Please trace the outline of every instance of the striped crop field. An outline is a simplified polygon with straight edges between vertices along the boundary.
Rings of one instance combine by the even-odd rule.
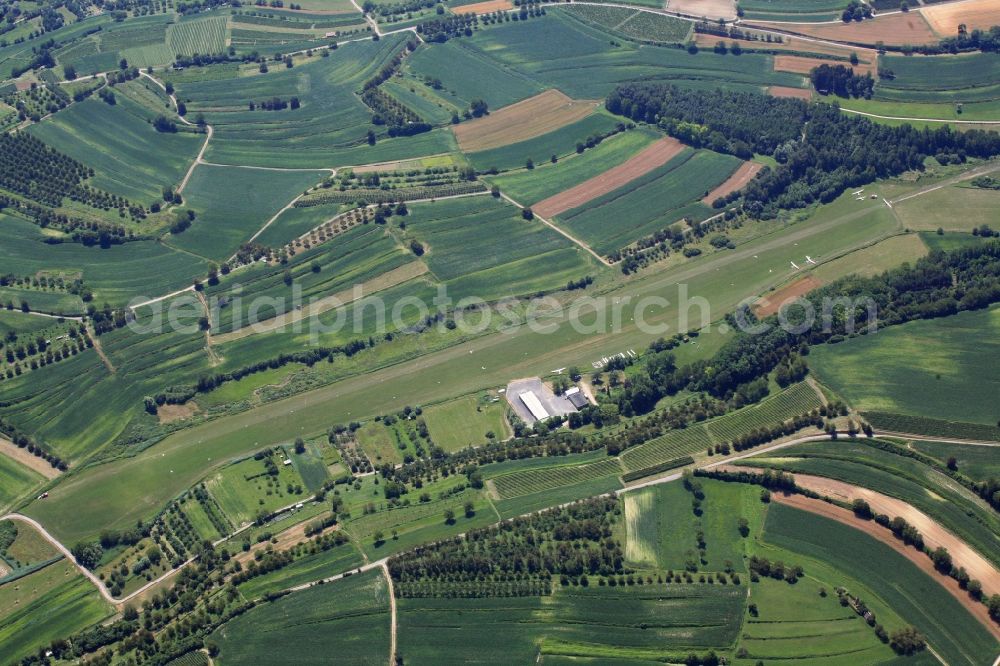
[[[617,459],[609,459],[586,465],[568,465],[546,469],[530,470],[508,474],[493,479],[494,485],[501,499],[509,499],[542,491],[571,485],[594,479],[620,474],[622,471]]]
[[[184,21],[169,26],[166,34],[167,44],[176,55],[214,54],[223,52],[226,47],[228,27],[226,17],[211,17],[208,18]]]
[[[803,382],[791,386],[780,393],[758,404],[708,422],[706,426],[710,435],[719,443],[730,442],[759,428],[773,426],[820,407],[822,404],[817,393],[807,384]]]

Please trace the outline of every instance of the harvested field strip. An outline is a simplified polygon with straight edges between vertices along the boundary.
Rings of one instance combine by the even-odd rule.
[[[986,596],[1000,592],[1000,571],[966,543],[929,516],[906,502],[866,488],[821,476],[795,473],[795,485],[844,502],[861,499],[867,502],[875,513],[904,518],[907,522],[917,528],[929,549],[933,550],[940,546],[948,550],[957,566],[965,567],[971,578],[977,579],[982,583]]]
[[[511,0],[486,0],[486,1],[455,7],[452,11],[456,14],[483,14],[501,11],[512,10],[514,6]]]
[[[684,145],[674,138],[664,138],[646,148],[622,164],[615,167],[576,186],[542,201],[532,208],[541,217],[552,217],[582,205],[612,191],[665,164],[684,149]]]
[[[809,89],[778,86],[771,86],[767,88],[767,92],[774,97],[795,98],[807,100],[807,101],[811,99],[812,93]]]
[[[879,41],[892,46],[931,44],[937,44],[939,38],[924,18],[917,12],[891,14],[858,23],[842,24],[792,25],[777,23],[756,22],[748,27],[758,26],[829,40],[874,46]]]
[[[926,585],[940,585],[958,604],[948,604],[960,617],[947,613],[938,617],[949,617],[948,629],[957,633],[973,632],[970,640],[955,640],[953,636],[941,635],[930,626],[920,626],[935,649],[942,650],[939,641],[953,639],[954,643],[944,655],[952,663],[981,663],[972,656],[977,652],[976,644],[985,649],[991,635],[994,641],[1000,640],[1000,629],[989,617],[986,606],[973,600],[954,580],[935,571],[932,561],[924,554],[896,539],[890,531],[869,521],[858,518],[849,510],[799,495],[782,496],[778,494],[773,497],[777,504],[824,517],[865,534],[869,539],[852,534],[844,534],[842,529],[829,529],[811,522],[806,530],[796,530],[805,544],[830,547],[839,542],[839,549],[850,551],[852,560],[862,567],[877,570],[891,569],[893,561],[901,563],[898,559],[888,557],[887,548],[906,559],[926,576]],[[925,614],[932,609],[935,615],[945,610],[911,588],[909,593],[927,603]],[[962,622],[960,606],[980,623],[979,632],[975,623]],[[884,577],[886,585],[899,586],[902,582],[896,576]],[[769,514],[766,540],[771,541],[771,518]],[[935,591],[936,602],[952,601]],[[781,539],[779,544],[792,550],[799,550],[798,545],[790,546]],[[908,616],[905,609],[894,606],[894,610]],[[863,544],[864,552],[850,547]],[[838,540],[839,535],[847,538]],[[988,650],[979,654],[989,654]]]
[[[427,273],[427,265],[420,261],[415,261],[388,271],[378,277],[313,302],[299,310],[222,335],[212,337],[213,344],[223,344],[244,338],[255,334],[279,330],[328,311],[351,303],[363,295],[367,296],[382,290],[396,286]]]
[[[597,108],[594,102],[573,100],[558,90],[551,89],[543,93],[500,109],[487,116],[455,126],[453,131],[461,150],[468,152],[481,151],[527,140],[556,130],[590,115]]]
[[[617,476],[622,470],[617,460],[610,459],[587,465],[569,465],[552,468],[520,472],[504,475],[492,480],[501,499],[509,499],[554,488],[558,488],[608,476]]]
[[[707,196],[702,199],[703,203],[711,205],[714,200],[720,197],[724,197],[731,193],[739,190],[746,186],[763,167],[760,163],[748,161],[743,163],[728,179],[710,192]],[[810,94],[808,91],[804,91],[808,100]],[[786,90],[799,90],[797,89],[783,89]]]
[[[975,29],[986,30],[1000,22],[1000,0],[973,0],[961,2],[921,7],[920,12],[934,30],[942,37],[953,37],[957,32],[959,25],[964,24],[970,32]]]
[[[759,317],[766,317],[777,313],[786,303],[791,302],[822,285],[822,281],[810,275],[801,278],[765,296],[761,297],[754,306],[754,314]]]
[[[818,58],[809,58],[797,56],[785,55],[778,55],[774,57],[774,70],[779,71],[795,73],[806,75],[814,68],[824,64],[830,64],[830,61]],[[870,73],[874,76],[876,69],[874,63],[863,64],[859,62],[856,68],[860,73]]]
[[[41,475],[47,479],[53,479],[60,475],[60,471],[44,460],[17,446],[8,440],[0,437],[0,455],[3,455],[27,467]]]

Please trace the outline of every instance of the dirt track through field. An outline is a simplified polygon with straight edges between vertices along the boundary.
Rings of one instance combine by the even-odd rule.
[[[468,152],[482,151],[524,141],[556,130],[564,126],[580,120],[594,112],[596,102],[574,100],[554,88],[543,93],[492,112],[488,115],[451,127],[461,150]]]
[[[4,455],[25,466],[41,475],[47,479],[53,479],[59,476],[61,472],[42,459],[19,447],[12,442],[4,438],[0,438],[0,455]]]
[[[714,189],[705,197],[701,201],[709,206],[715,199],[725,196],[746,186],[763,167],[763,165],[757,162],[747,161],[742,164],[729,178]]]
[[[664,164],[685,149],[684,145],[675,139],[669,137],[658,140],[623,163],[585,181],[569,189],[552,196],[532,206],[532,210],[537,214],[546,218],[554,216],[593,200],[622,186]]]
[[[820,500],[811,499],[801,495],[784,495],[776,493],[771,496],[773,501],[826,517],[864,532],[899,553],[940,584],[958,601],[996,638],[1000,641],[1000,627],[990,619],[986,606],[973,600],[966,591],[962,590],[953,578],[937,573],[929,557],[895,538],[889,530],[869,521],[858,518],[850,511]]]

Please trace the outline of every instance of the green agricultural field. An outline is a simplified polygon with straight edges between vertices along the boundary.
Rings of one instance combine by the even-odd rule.
[[[469,446],[481,445],[489,440],[488,433],[493,433],[494,439],[503,440],[509,435],[509,429],[505,417],[505,402],[489,394],[475,396],[467,396],[426,408],[423,415],[432,439],[436,445],[447,451],[456,451]]]
[[[324,173],[317,171],[287,172],[200,165],[195,170],[184,192],[185,204],[199,215],[190,228],[179,235],[170,237],[169,244],[182,250],[219,262],[226,260],[284,206],[299,194],[322,179]]]
[[[743,16],[747,19],[805,22],[815,21],[820,22],[838,19],[845,5],[834,0],[741,0],[739,6],[744,12]]]
[[[104,249],[71,243],[52,245],[46,242],[48,236],[36,226],[22,219],[0,213],[0,262],[5,270],[20,275],[32,275],[41,271],[82,274],[83,281],[94,290],[96,302],[121,306],[133,298],[143,296],[148,298],[189,285],[193,277],[206,274],[208,262],[152,241],[137,241]],[[151,265],[158,267],[155,272],[148,270]]]
[[[510,519],[524,514],[542,510],[550,507],[620,490],[624,486],[616,474],[605,474],[566,485],[548,488],[529,494],[521,495],[508,499],[495,501],[494,506],[502,519]],[[534,478],[545,478],[545,472],[540,470]]]
[[[810,364],[821,380],[861,411],[880,411],[955,421],[994,425],[1000,417],[994,405],[977,398],[984,395],[994,395],[1000,390],[996,374],[991,370],[1000,328],[1000,307],[931,320],[908,323],[834,345],[818,346],[810,355]]]
[[[745,53],[739,56],[721,55],[705,50],[693,55],[682,49],[629,44],[611,46],[613,36],[554,10],[544,17],[524,22],[511,22],[476,33],[471,39],[453,40],[461,54],[460,58],[448,62],[464,61],[468,54],[477,59],[484,58],[514,74],[547,87],[555,87],[575,99],[602,99],[619,83],[637,80],[661,80],[685,87],[708,88],[722,87],[746,90],[759,90],[762,85],[801,86],[801,76],[773,71],[772,56]],[[447,71],[433,69],[422,73],[446,81]]]
[[[529,78],[507,70],[486,55],[472,55],[460,40],[452,40],[444,44],[419,48],[407,61],[407,70],[420,79],[438,79],[443,89],[435,93],[444,100],[465,110],[474,99],[484,99],[491,109],[497,109],[543,92],[543,87]],[[463,64],[459,67],[454,66],[457,61]]]
[[[746,571],[743,559],[747,549],[746,541],[739,531],[738,519],[746,518],[751,534],[759,531],[763,516],[758,490],[751,486],[699,479],[706,499],[701,501],[700,515],[693,510],[694,495],[678,482],[659,485],[625,494],[626,542],[626,558],[642,568],[720,572],[728,568],[740,572]],[[699,532],[703,539],[703,545],[699,545]]]
[[[587,141],[589,137],[608,133],[615,129],[619,121],[608,114],[599,112],[589,115],[582,119],[553,131],[534,138],[500,147],[468,154],[469,162],[479,170],[490,170],[495,169],[503,171],[525,168],[528,159],[539,165],[549,161],[553,154],[560,158],[575,154],[576,146]]]
[[[32,127],[30,132],[58,150],[94,168],[96,175],[91,181],[94,186],[130,199],[147,206],[160,198],[163,188],[177,186],[197,154],[203,140],[201,136],[184,132],[171,134],[157,132],[150,125],[143,110],[121,94],[118,103],[112,107],[95,98],[88,99]]]
[[[902,500],[924,512],[996,565],[1000,565],[1000,518],[983,504],[978,496],[941,473],[914,459],[866,445],[863,441],[851,442],[816,442],[783,449],[777,459],[755,458],[737,464],[756,465],[826,477],[870,489]]]
[[[360,566],[364,561],[361,555],[354,545],[348,543],[298,558],[293,563],[278,570],[251,579],[238,587],[241,594],[247,600],[259,598],[268,592],[277,592],[299,585],[331,577]]]
[[[603,196],[558,216],[560,224],[589,244],[598,253],[606,255],[626,246],[642,237],[663,229],[686,218],[695,221],[706,219],[713,214],[712,208],[700,202],[705,195],[728,178],[741,162],[737,158],[708,151],[694,151],[686,149],[664,165]],[[609,224],[609,221],[622,221],[618,224]]]
[[[213,54],[222,53],[226,48],[228,21],[226,17],[219,16],[215,17],[182,19],[178,22],[169,26],[166,32],[166,42],[175,55]]]
[[[697,454],[717,444],[729,443],[758,428],[777,425],[821,406],[819,396],[807,383],[798,383],[756,405],[750,406],[704,423],[694,424],[687,428],[671,430],[657,438],[626,450],[622,457],[623,466],[629,471],[634,471],[686,456]]]
[[[833,591],[817,585],[814,580],[806,579],[794,585],[766,578],[751,585],[750,598],[757,606],[758,614],[745,620],[737,648],[748,652],[746,658],[734,660],[736,664],[754,664],[758,660],[791,660],[812,663],[860,663],[873,664],[893,661],[896,656],[890,647],[880,642],[873,630],[852,609],[842,607]],[[909,664],[922,660],[918,657],[904,662]]]
[[[502,192],[525,205],[530,205],[570,188],[626,161],[654,141],[658,135],[644,129],[615,134],[594,147],[578,155],[574,154],[560,160],[555,164],[543,159],[537,160],[534,170],[523,169],[502,175],[488,178],[490,182],[496,184]],[[517,166],[524,167],[523,161]]]
[[[230,664],[292,660],[298,663],[326,663],[332,654],[345,664],[377,664],[389,662],[390,617],[386,583],[381,570],[375,570],[333,583],[310,588],[256,608],[232,620],[215,631],[209,638],[221,648],[215,663]]]
[[[981,446],[922,441],[911,441],[908,446],[937,459],[944,465],[951,458],[955,458],[960,472],[978,481],[982,481],[992,478],[1000,478],[1000,460],[994,448]]]
[[[429,248],[423,258],[433,275],[448,287],[448,295],[455,299],[469,297],[490,300],[562,287],[569,281],[579,279],[594,270],[592,258],[565,238],[536,220],[526,222],[513,206],[492,197],[478,196],[412,205],[406,223],[406,232]],[[494,249],[487,253],[480,250],[485,244]]]
[[[735,638],[746,592],[742,586],[659,584],[615,588],[592,586],[588,587],[556,587],[551,597],[460,599],[399,599],[399,650],[414,664],[459,664],[473,660],[483,664],[528,663],[536,659],[540,651],[547,663],[550,655],[643,660],[647,662],[674,661],[688,649],[727,648]],[[491,627],[487,636],[482,633],[483,626]],[[480,618],[474,623],[467,622],[468,617]]]
[[[574,464],[553,466],[541,469],[521,471],[494,477],[491,482],[501,500],[507,500],[548,490],[553,490],[589,481],[618,476],[622,471],[617,459],[610,458],[592,464],[582,465]]]
[[[61,560],[14,582],[0,586],[0,641],[3,645],[5,658],[10,657],[17,659],[28,656],[49,645],[52,640],[70,635],[102,620],[112,614],[111,607],[104,602],[91,582],[78,573],[74,565],[66,560]]]
[[[572,16],[615,34],[641,42],[664,44],[680,44],[686,42],[692,30],[692,23],[672,16],[611,6],[580,5],[564,9]]]
[[[888,90],[897,91],[942,91],[945,95],[951,90],[956,96],[956,101],[961,101],[961,96],[966,89],[987,86],[995,86],[1000,72],[1000,64],[988,53],[975,53],[958,56],[886,56],[880,59],[880,66],[893,72],[894,78],[882,81],[879,85],[879,95],[884,96]]]
[[[253,72],[243,77],[221,80],[181,81],[177,83],[179,99],[186,99],[189,114],[201,113],[216,132],[205,156],[213,163],[285,167],[328,167],[379,162],[449,152],[456,146],[449,130],[438,130],[410,137],[385,138],[385,130],[371,125],[371,111],[354,93],[405,46],[403,37],[391,36],[377,42],[369,41],[346,44],[325,58],[315,57],[290,69],[276,63],[266,75]],[[300,108],[269,111],[258,108],[250,112],[249,103],[270,100],[275,96],[287,102],[294,96],[300,100]],[[366,138],[369,128],[381,135],[375,146],[369,146]]]
[[[806,557],[828,563],[846,575],[857,579],[877,595],[907,622],[917,626],[937,653],[951,664],[989,664],[998,647],[997,640],[953,597],[940,584],[886,545],[849,526],[816,515],[778,504],[768,510],[764,536],[765,541]]]
[[[6,338],[6,336],[12,333],[16,335],[29,335],[44,330],[52,325],[52,320],[46,318],[28,315],[24,314],[17,310],[9,311],[5,309],[0,309],[0,338]]]

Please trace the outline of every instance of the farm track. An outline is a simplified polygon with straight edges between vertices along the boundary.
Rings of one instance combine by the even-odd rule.
[[[944,588],[999,641],[1000,639],[1000,627],[990,619],[987,606],[973,600],[966,591],[962,590],[957,581],[936,571],[932,561],[924,554],[896,539],[889,530],[857,517],[850,511],[817,499],[813,499],[800,495],[785,495],[775,492],[772,496],[773,501],[828,518],[861,531],[892,549],[907,559]]]
[[[604,265],[609,267],[613,264],[596,252],[588,245],[565,230],[539,215],[534,215],[535,218],[586,251]],[[500,196],[513,205],[519,208],[525,208],[525,207],[501,191]]]
[[[394,584],[388,569],[387,562],[383,562],[381,568],[387,582],[387,589],[389,598],[391,615],[390,628],[390,637],[389,666],[396,664],[397,644],[397,631],[398,623],[397,604],[394,589]]]
[[[113,364],[104,351],[100,341],[99,336],[96,335],[91,326],[87,325],[85,328],[87,337],[91,342],[95,351],[105,366],[112,375],[116,374],[117,371]]]

